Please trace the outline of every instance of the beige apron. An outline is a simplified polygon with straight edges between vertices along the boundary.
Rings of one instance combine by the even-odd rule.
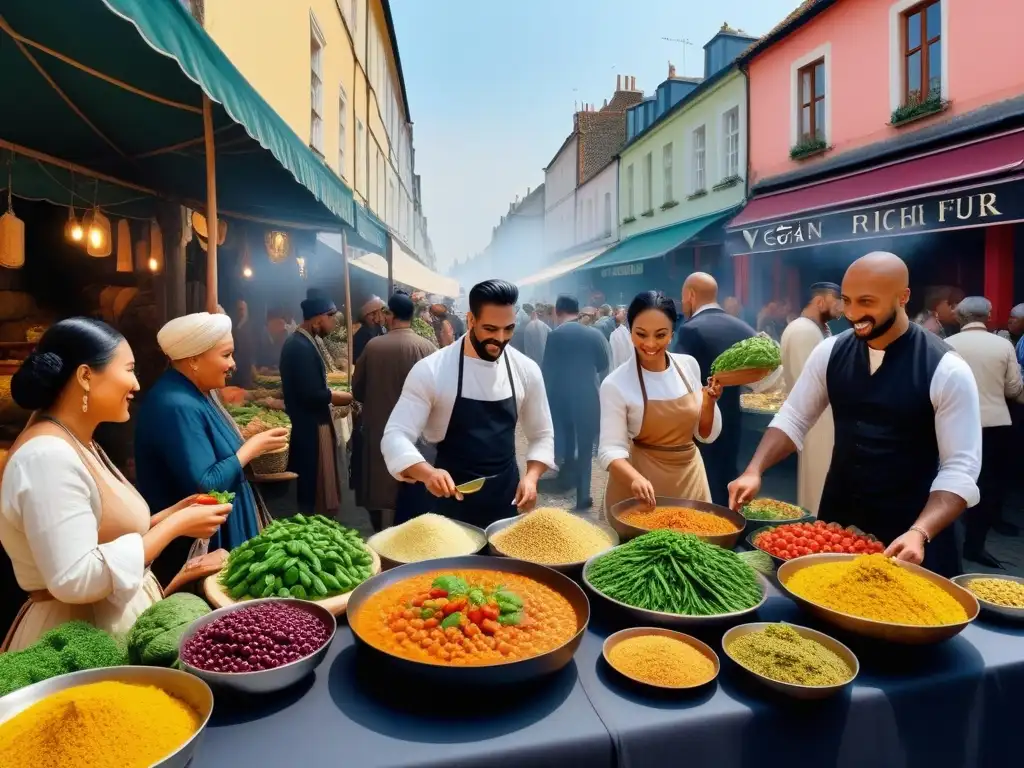
[[[46,435],[61,438],[75,449],[94,481],[100,497],[100,508],[98,516],[98,542],[103,545],[129,533],[145,534],[150,528],[150,511],[144,499],[122,475],[96,443],[85,446],[62,425],[52,420],[31,421],[19,436],[7,457],[8,462],[19,448],[34,437]],[[162,598],[161,587],[148,568],[138,592],[121,606],[106,599],[92,604],[64,604],[54,599],[45,588],[29,592],[29,599],[21,609],[0,647],[0,652],[20,650],[32,644],[47,631],[73,619],[83,620],[114,634],[122,634],[128,631],[141,612]]]
[[[669,356],[670,363],[683,381],[688,393],[676,399],[649,401],[638,354],[634,356],[643,400],[643,416],[640,430],[632,442],[630,461],[634,469],[651,483],[656,495],[710,502],[710,490],[702,458],[694,442],[693,435],[699,421],[703,398],[702,390],[694,392],[674,359]],[[615,503],[634,497],[630,487],[613,473],[609,473],[605,496],[606,513]]]

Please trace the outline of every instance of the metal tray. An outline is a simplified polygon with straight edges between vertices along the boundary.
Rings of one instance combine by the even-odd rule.
[[[19,689],[0,698],[0,725],[29,707],[58,692],[79,686],[102,682],[119,682],[138,685],[151,685],[162,689],[190,705],[199,715],[200,725],[195,734],[172,754],[154,764],[150,768],[185,768],[191,763],[213,710],[214,698],[211,689],[204,681],[185,672],[161,667],[137,666],[118,666],[87,670],[62,675]]]
[[[420,681],[447,686],[466,686],[475,690],[492,685],[522,684],[557,672],[569,663],[581,642],[590,619],[590,604],[584,591],[567,576],[544,566],[516,559],[474,555],[424,561],[401,566],[381,573],[357,587],[349,602],[350,625],[355,643],[360,652],[391,667],[400,676],[416,676]],[[527,659],[480,666],[453,666],[423,662],[396,656],[369,643],[358,631],[358,612],[372,595],[402,580],[430,572],[457,572],[467,570],[485,570],[521,574],[544,584],[564,596],[576,612],[577,632],[562,645],[545,653]]]
[[[381,564],[381,570],[386,571],[404,565],[411,564],[401,561],[392,559],[379,552],[374,545],[374,539],[381,534],[378,532],[366,540],[366,545],[379,557]],[[475,551],[466,555],[466,556],[478,554],[487,548],[487,535],[483,529],[457,520],[451,520],[455,523],[468,531],[479,540],[479,546]],[[436,559],[418,562],[436,562]]]
[[[819,553],[796,558],[785,563],[776,571],[780,589],[808,612],[841,629],[856,635],[901,644],[920,645],[937,643],[957,635],[978,616],[980,605],[973,593],[947,579],[920,566],[901,561],[894,561],[898,565],[931,581],[953,597],[964,607],[968,618],[964,621],[945,625],[925,626],[886,622],[861,617],[841,612],[819,605],[793,593],[787,586],[787,582],[798,570],[825,562],[847,561],[860,556],[840,553]]]
[[[496,521],[485,529],[489,553],[501,557],[511,557],[499,549],[491,540],[494,535],[508,527],[522,518],[522,516],[517,516]],[[571,576],[578,576],[586,560],[572,563],[558,564],[542,564],[549,568]],[[593,521],[587,520],[592,524],[604,531],[611,539],[607,549],[617,546],[620,542],[619,534],[610,526]]]
[[[974,595],[983,611],[1012,621],[1024,622],[1024,608],[1016,608],[1000,605],[983,599]],[[1024,585],[1024,578],[1015,576],[1000,574],[972,573],[954,577],[951,581],[959,586],[969,590],[969,582],[974,579],[986,578],[999,579]]]
[[[733,548],[745,529],[746,520],[741,514],[726,507],[708,502],[670,497],[656,496],[656,506],[672,506],[685,507],[712,514],[726,519],[736,528],[735,532],[725,534],[705,535],[693,533],[700,539],[727,549]],[[608,521],[624,542],[649,532],[652,529],[643,529],[622,521],[619,517],[621,513],[634,507],[644,505],[640,501],[630,498],[617,503],[608,510]]]

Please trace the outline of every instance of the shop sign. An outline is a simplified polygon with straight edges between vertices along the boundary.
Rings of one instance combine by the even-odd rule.
[[[603,268],[600,272],[601,278],[643,275],[644,271],[644,262],[637,262],[635,263],[627,264]]]
[[[827,244],[955,229],[970,228],[1024,220],[1024,178],[1009,180],[885,203],[781,221],[731,230],[725,235],[729,254],[773,252]]]

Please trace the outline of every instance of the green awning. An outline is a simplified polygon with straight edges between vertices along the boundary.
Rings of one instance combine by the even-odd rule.
[[[699,235],[704,230],[723,221],[733,214],[736,209],[731,209],[703,216],[658,229],[640,233],[623,240],[581,268],[586,270],[597,269],[661,257]]]
[[[79,208],[96,197],[116,215],[137,214],[143,197],[135,187],[196,207],[206,205],[202,107],[203,92],[213,101],[218,205],[224,215],[332,231],[347,223],[366,243],[383,247],[384,229],[372,214],[358,215],[352,192],[257,93],[178,0],[0,0],[0,70],[4,85],[0,95],[0,186],[6,187],[6,166],[12,146],[16,151],[11,169],[15,194],[68,205],[73,185]],[[52,157],[111,177],[109,184],[81,178],[46,161]]]

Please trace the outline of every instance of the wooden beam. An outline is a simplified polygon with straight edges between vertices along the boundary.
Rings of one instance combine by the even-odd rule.
[[[206,186],[207,194],[206,207],[207,229],[207,283],[206,287],[207,311],[212,314],[216,312],[218,301],[217,266],[219,231],[217,200],[215,154],[215,148],[212,115],[212,105],[210,99],[203,94],[203,114],[206,167]]]

